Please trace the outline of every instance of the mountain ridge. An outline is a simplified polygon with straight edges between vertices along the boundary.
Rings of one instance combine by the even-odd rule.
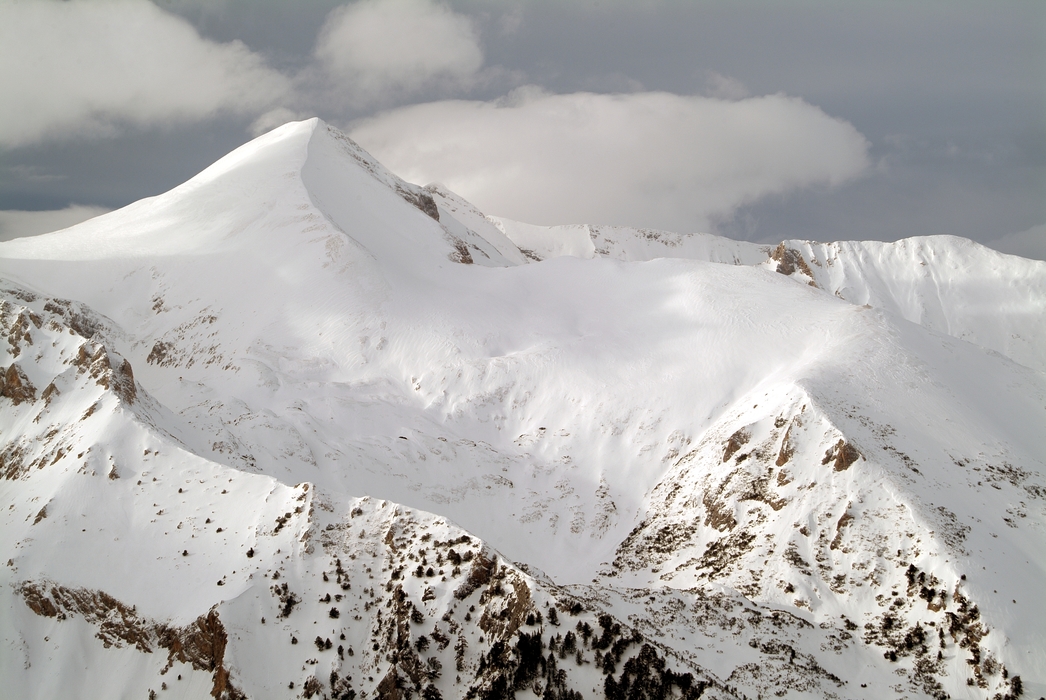
[[[6,501],[4,644],[26,663],[84,648],[102,663],[108,647],[92,648],[90,621],[120,614],[154,646],[224,644],[217,675],[184,655],[185,687],[161,678],[164,659],[132,662],[122,682],[142,693],[162,683],[182,697],[265,697],[285,688],[308,697],[437,692],[445,696],[607,695],[660,667],[655,685],[676,697],[703,691],[723,698],[785,690],[819,696],[882,697],[893,674],[902,691],[931,697],[1014,695],[1017,674],[1031,693],[1046,687],[1042,610],[1034,601],[1046,564],[1038,543],[1045,521],[1046,375],[1033,364],[1043,342],[1031,319],[1046,302],[1046,265],[997,256],[993,275],[974,275],[983,249],[940,238],[877,245],[785,242],[775,248],[610,227],[572,227],[564,244],[556,231],[487,217],[448,190],[403,183],[336,130],[314,120],[280,127],[173,191],[57,234],[0,244],[5,383],[0,400],[5,465],[21,465],[1,482]],[[552,610],[592,629],[561,678],[533,660],[534,649],[561,651],[565,631],[548,621]],[[452,572],[447,553],[417,536],[398,546],[387,534],[422,522],[443,542],[468,537],[471,561],[499,562]],[[311,642],[305,623],[329,625],[377,647],[357,658]],[[43,678],[10,660],[0,671],[28,696],[43,696]],[[999,310],[994,319],[966,303],[982,287]],[[356,601],[353,614],[311,602],[329,594]],[[459,662],[438,637],[460,633],[467,647]],[[422,643],[410,619],[415,609],[437,630]],[[365,549],[382,570],[347,565]],[[735,608],[780,624],[739,623]],[[101,638],[126,650],[127,634]],[[445,573],[426,572],[437,551]],[[694,611],[673,622],[663,608]],[[34,640],[53,635],[64,641],[49,648]],[[84,678],[70,661],[61,677]]]

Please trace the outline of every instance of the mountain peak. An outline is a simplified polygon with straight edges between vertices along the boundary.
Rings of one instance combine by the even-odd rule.
[[[769,248],[707,236],[599,226],[531,227],[491,218],[445,188],[404,183],[332,126],[310,120],[286,125],[252,141],[176,189],[66,231],[0,244],[0,482],[8,504],[0,514],[0,646],[0,675],[16,697],[51,697],[60,681],[92,697],[206,694],[216,697],[588,697],[760,697],[787,691],[818,697],[1012,697],[1046,687],[1046,609],[1040,604],[1046,491],[1046,375],[1041,372],[1046,268],[950,239],[826,244],[790,240]]]
[[[420,269],[450,261],[499,265],[512,264],[482,237],[455,222],[440,223],[440,211],[430,192],[395,176],[345,134],[317,118],[285,124],[241,146],[183,184],[163,194],[143,200],[62,231],[4,244],[5,257],[26,260],[130,260],[184,256],[245,255],[265,265],[258,252],[269,251],[268,267],[311,255],[316,266],[328,266],[334,251],[352,251],[387,269]],[[320,242],[319,252],[308,252]]]

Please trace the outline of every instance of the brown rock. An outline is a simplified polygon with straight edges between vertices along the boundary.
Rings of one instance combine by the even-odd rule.
[[[836,471],[843,471],[849,468],[856,460],[862,456],[858,450],[852,445],[841,438],[837,443],[827,450],[821,464],[826,465],[833,461],[833,469]]]
[[[36,390],[22,369],[17,364],[13,364],[3,373],[3,384],[0,390],[0,395],[10,399],[16,405],[25,402],[31,402],[36,400]]]

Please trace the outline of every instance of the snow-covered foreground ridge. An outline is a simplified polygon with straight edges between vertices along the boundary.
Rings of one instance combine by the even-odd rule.
[[[950,237],[824,244],[792,241],[766,248],[715,237],[596,226],[536,227],[485,216],[452,192],[403,183],[339,132],[316,120],[286,125],[249,143],[174,190],[64,231],[0,244],[0,684],[11,697],[341,698],[1006,697],[1046,695],[1046,266]]]

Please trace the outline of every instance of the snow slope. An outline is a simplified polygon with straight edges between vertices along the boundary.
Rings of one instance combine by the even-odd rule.
[[[646,261],[662,257],[681,258],[744,265],[762,265],[801,280],[849,302],[881,308],[926,327],[1000,352],[1013,360],[1041,371],[1046,371],[1046,322],[1046,269],[1043,262],[1003,254],[967,239],[950,236],[917,237],[889,243],[873,241],[848,241],[828,243],[790,240],[775,246],[762,246],[705,234],[682,234],[633,228],[583,225],[544,227],[490,216],[486,218],[534,261],[567,255],[581,258],[606,257],[626,261]]]
[[[313,695],[383,697],[431,688],[445,697],[542,694],[614,697],[623,678],[680,695],[838,697],[1013,695],[1015,675],[1029,696],[1046,693],[1046,611],[1038,599],[1046,571],[1046,352],[1046,266],[945,237],[882,243],[786,243],[770,249],[713,237],[599,227],[537,227],[491,218],[444,188],[405,184],[333,128],[315,120],[285,125],[239,149],[172,191],[57,233],[0,244],[5,348],[0,352],[4,511],[1,681],[27,698],[76,683],[88,698],[168,692],[176,697]],[[587,621],[594,636],[579,639],[563,654],[564,634]]]

